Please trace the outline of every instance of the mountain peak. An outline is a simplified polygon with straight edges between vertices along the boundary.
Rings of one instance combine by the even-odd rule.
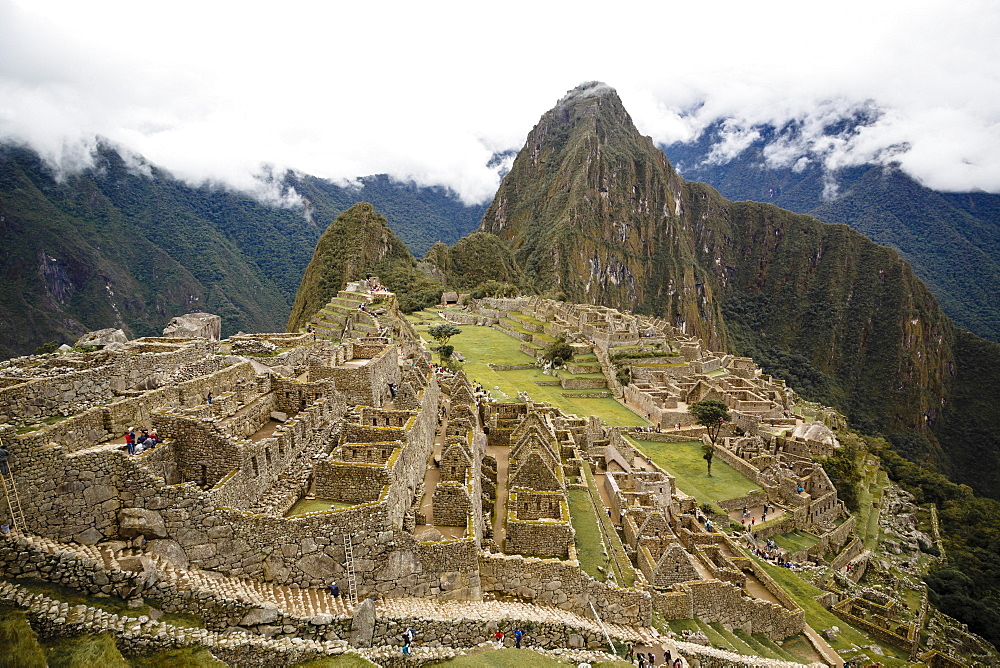
[[[597,81],[590,81],[581,84],[567,92],[557,103],[557,107],[568,105],[577,101],[589,98],[614,96],[616,98],[618,97],[615,89],[605,83]]]

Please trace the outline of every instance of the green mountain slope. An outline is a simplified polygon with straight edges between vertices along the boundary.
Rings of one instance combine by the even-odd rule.
[[[309,318],[318,311],[350,281],[362,279],[379,269],[395,269],[398,264],[415,270],[415,260],[398,237],[389,229],[386,219],[375,211],[370,203],[358,203],[339,216],[327,228],[318,240],[312,259],[306,269],[287,323],[288,332],[304,328]]]
[[[753,128],[758,137],[736,156],[712,159],[713,151],[727,133],[724,121],[708,127],[695,142],[671,144],[666,149],[686,177],[709,183],[729,199],[767,202],[829,222],[847,224],[877,242],[896,249],[931,290],[944,310],[957,324],[993,341],[1000,341],[1000,247],[1000,195],[987,193],[942,193],[923,186],[894,166],[864,165],[828,172],[816,156],[792,165],[781,166],[768,163],[768,152],[776,147],[805,146],[796,123],[780,128],[765,126]],[[875,119],[864,115],[827,127],[828,136],[844,138]]]
[[[752,356],[769,372],[784,378],[805,395],[839,406],[862,429],[889,434],[902,452],[916,459],[932,458],[960,480],[972,479],[951,453],[971,449],[962,436],[938,425],[950,398],[966,392],[974,370],[959,369],[969,358],[955,356],[955,337],[965,337],[942,312],[933,296],[896,252],[875,243],[845,225],[832,225],[767,204],[728,201],[707,185],[681,180],[660,150],[636,131],[615,92],[602,84],[586,84],[572,91],[534,127],[480,226],[512,244],[517,258],[537,286],[557,286],[569,298],[655,314],[709,341],[710,346]],[[993,410],[976,423],[980,464],[1000,465],[1000,410]],[[1000,489],[982,478],[984,494],[1000,495]],[[948,423],[971,419],[959,407]]]
[[[61,179],[30,150],[14,146],[0,146],[0,228],[6,241],[0,264],[5,289],[0,292],[0,357],[29,353],[48,340],[71,343],[88,330],[120,326],[131,336],[158,334],[172,316],[201,309],[222,315],[224,336],[239,331],[277,331],[283,329],[302,276],[325,224],[365,197],[394,212],[402,240],[423,253],[437,240],[453,243],[476,226],[485,206],[467,206],[446,190],[396,182],[384,175],[361,178],[359,187],[347,187],[306,175],[289,173],[269,185],[293,202],[298,194],[305,204],[278,206],[214,184],[192,187],[136,157],[125,159],[115,149],[102,144],[94,156],[94,167]]]

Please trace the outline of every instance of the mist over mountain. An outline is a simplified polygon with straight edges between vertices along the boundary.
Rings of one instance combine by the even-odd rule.
[[[1000,340],[1000,216],[1000,195],[986,192],[941,192],[925,187],[894,164],[891,150],[874,163],[844,165],[838,154],[853,142],[879,117],[874,109],[861,109],[848,116],[834,116],[818,127],[807,127],[800,122],[779,127],[764,125],[747,127],[728,120],[717,120],[693,142],[672,144],[663,147],[686,178],[707,182],[729,199],[767,202],[799,213],[808,213],[826,222],[847,224],[880,244],[896,249],[935,295],[944,311],[959,325],[987,339]]]
[[[171,318],[186,312],[205,310],[222,315],[224,336],[240,331],[280,331],[284,328],[295,294],[318,237],[329,222],[358,201],[371,201],[392,214],[394,228],[415,253],[423,254],[437,241],[454,242],[476,226],[485,206],[468,206],[444,187],[422,188],[381,175],[364,177],[349,186],[291,171],[266,181],[267,197],[254,196],[215,184],[191,186],[144,160],[101,143],[84,169],[60,174],[30,149],[12,145],[0,146],[0,227],[5,241],[0,270],[5,287],[0,293],[0,357],[28,353],[47,341],[72,344],[83,332],[118,326],[132,337],[158,334]]]

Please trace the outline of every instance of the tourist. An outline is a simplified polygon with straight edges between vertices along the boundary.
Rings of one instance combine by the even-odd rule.
[[[149,440],[154,441],[151,447],[155,447],[161,440],[158,435],[155,428],[150,431]]]
[[[671,664],[672,658],[671,651],[667,648],[664,653],[664,666],[668,668]]]
[[[674,668],[683,668],[683,664],[681,658],[677,657],[674,662],[673,667]]]
[[[127,431],[125,435],[125,439],[127,447],[128,454],[133,455],[135,451],[135,439],[136,437],[134,432],[133,427],[130,426]]]
[[[211,391],[209,391],[206,397],[206,401],[208,405],[212,405],[213,401],[213,396]]]
[[[494,641],[495,639],[497,649],[502,649],[504,645],[504,641],[505,637],[504,633],[498,629],[494,635]]]
[[[0,474],[5,475],[9,475],[9,469],[7,461],[9,456],[9,451],[0,444]]]
[[[514,635],[515,639],[515,648],[520,649],[522,640],[524,633],[522,629],[517,628]]]
[[[638,664],[639,668],[645,668],[645,656],[642,652],[638,652]]]
[[[340,592],[339,585],[335,582],[328,586],[331,595],[335,598],[337,598],[340,596]]]
[[[647,653],[648,663],[649,668],[654,668],[655,666],[655,659],[654,655],[651,651]]]
[[[410,655],[410,647],[415,635],[414,629],[407,628],[402,635],[403,642],[402,649],[402,653],[405,655]]]

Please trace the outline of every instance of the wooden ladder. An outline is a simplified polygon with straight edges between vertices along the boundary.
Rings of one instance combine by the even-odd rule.
[[[353,550],[352,540],[350,534],[344,535],[345,558],[345,562],[347,577],[347,593],[348,599],[355,607],[358,602],[358,595],[356,578],[354,569]]]
[[[0,474],[0,481],[3,485],[5,495],[10,512],[11,522],[11,528],[19,532],[23,535],[27,535],[27,529],[20,501],[17,492],[13,474],[8,470],[8,474]]]

